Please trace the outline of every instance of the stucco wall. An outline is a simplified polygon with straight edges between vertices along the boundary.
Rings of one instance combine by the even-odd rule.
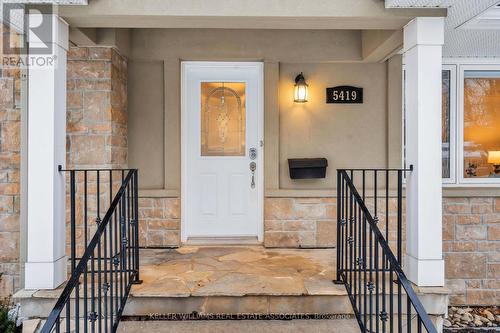
[[[279,186],[283,189],[331,189],[336,187],[336,169],[341,168],[385,167],[387,162],[387,67],[385,63],[377,64],[348,63],[338,64],[334,63],[298,64],[281,63],[280,67],[279,98],[279,127],[280,139],[279,143],[280,161]],[[308,157],[326,157],[328,160],[327,179],[307,180],[290,180],[287,159],[292,158],[305,158]],[[363,94],[364,102],[360,104],[325,104],[326,95],[325,88],[340,85],[350,85],[364,88]],[[293,102],[293,81],[296,75],[303,71],[309,85],[309,102],[302,104]]]
[[[145,29],[133,31],[129,63],[129,163],[140,170],[141,188],[148,191],[143,195],[166,196],[179,196],[180,184],[180,62],[184,60],[198,60],[263,61],[265,69],[265,189],[331,189],[335,184],[335,168],[349,166],[386,166],[388,162],[387,124],[388,118],[388,99],[394,98],[387,89],[388,68],[386,63],[361,63],[361,36],[359,31],[341,30],[306,31],[254,30]],[[287,159],[295,157],[313,157],[326,156],[330,164],[328,176],[326,180],[293,182],[288,177]],[[325,87],[342,84],[364,87],[364,104],[353,105],[325,104]],[[303,71],[310,86],[310,102],[300,105],[293,103],[293,87],[295,75]],[[370,147],[364,146],[364,142],[371,142]],[[390,143],[399,147],[400,141]]]
[[[330,198],[291,199],[270,197],[265,199],[265,246],[292,247],[326,247],[334,245],[335,225],[335,204],[334,193],[336,168],[351,166],[386,166],[388,161],[387,124],[388,114],[387,63],[361,63],[360,31],[339,30],[309,31],[177,29],[163,30],[133,30],[128,71],[128,95],[129,99],[128,118],[128,137],[129,165],[140,169],[140,185],[144,206],[141,211],[144,222],[140,232],[143,242],[149,246],[170,246],[179,244],[180,146],[180,62],[186,60],[264,61],[265,125],[265,180],[266,194],[276,190],[317,189],[331,191]],[[288,175],[287,159],[297,157],[321,157],[329,159],[329,171],[326,179],[313,181],[291,181]],[[325,104],[325,86],[352,85],[364,88],[364,103],[356,105]],[[293,87],[295,75],[303,71],[309,85],[310,102],[300,105],[293,103]],[[292,205],[291,211],[284,211],[279,208],[283,203]],[[396,72],[402,67],[392,66]],[[372,143],[368,148],[364,142]]]

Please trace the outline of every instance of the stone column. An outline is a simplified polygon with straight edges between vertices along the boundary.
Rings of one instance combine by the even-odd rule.
[[[406,151],[407,165],[414,165],[414,171],[409,174],[407,181],[406,195],[407,207],[407,261],[406,271],[410,280],[420,286],[444,286],[444,263],[442,253],[442,191],[441,168],[441,90],[442,46],[444,42],[444,23],[443,18],[425,18],[419,17],[414,19],[404,27],[404,46],[406,109],[406,124],[407,138]]]
[[[68,52],[67,75],[67,139],[68,147],[67,158],[68,168],[84,169],[93,168],[127,168],[127,60],[111,47],[71,47]]]
[[[68,46],[68,25],[56,15],[45,14],[42,19],[52,21],[52,33],[51,40],[41,40],[30,34],[30,57],[47,57],[47,55],[39,55],[32,51],[43,43],[52,46],[52,65],[47,63],[42,66],[29,66],[28,133],[28,200],[27,261],[25,267],[25,289],[52,289],[57,287],[66,280],[65,229],[65,181],[64,174],[58,171],[58,165],[65,166],[66,132],[66,54]]]

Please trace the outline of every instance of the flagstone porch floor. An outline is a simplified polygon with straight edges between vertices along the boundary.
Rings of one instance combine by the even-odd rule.
[[[141,285],[134,285],[131,292],[132,296],[186,297],[191,296],[209,296],[288,295],[347,295],[344,286],[331,283],[335,278],[335,259],[336,253],[334,249],[268,249],[256,246],[249,247],[245,246],[216,246],[212,247],[182,247],[178,249],[149,249],[141,250],[140,276],[143,281]]]
[[[213,246],[207,247],[188,246],[175,249],[141,249],[140,277],[142,284],[133,286],[124,312],[124,316],[147,316],[153,313],[165,314],[178,313],[206,313],[229,314],[251,313],[258,314],[287,313],[322,314],[352,314],[352,310],[344,285],[334,285],[336,249],[269,249],[259,246]]]

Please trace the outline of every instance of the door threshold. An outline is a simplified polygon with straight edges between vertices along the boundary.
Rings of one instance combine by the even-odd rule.
[[[208,237],[204,236],[192,236],[188,237],[186,242],[183,243],[186,245],[262,245],[262,242],[258,240],[257,236],[212,236]]]

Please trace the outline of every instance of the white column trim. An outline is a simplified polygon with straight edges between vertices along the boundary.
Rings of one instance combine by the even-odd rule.
[[[406,271],[409,279],[419,286],[444,286],[444,262],[442,252],[442,217],[441,122],[442,104],[441,97],[442,45],[444,41],[444,18],[426,18],[418,17],[407,24],[404,29],[404,50],[406,78],[406,91],[407,165],[414,165],[414,171],[409,174],[406,187],[407,245]]]
[[[30,35],[30,51],[34,48],[46,45],[52,46],[51,54],[47,55],[30,54],[30,57],[54,58],[52,64],[36,65],[30,67],[28,77],[28,150],[27,157],[28,163],[27,180],[27,261],[25,265],[25,289],[53,289],[62,284],[66,279],[66,245],[65,241],[66,225],[66,210],[65,177],[57,169],[58,165],[65,165],[66,155],[66,56],[68,45],[68,25],[56,15],[46,15],[42,19],[52,20],[52,40],[41,40]]]
[[[25,289],[55,289],[66,280],[67,268],[67,260],[66,255],[51,262],[27,262],[25,267],[26,283]],[[54,281],[47,286],[48,281]]]
[[[417,17],[404,26],[403,53],[407,52],[411,49],[419,45],[438,46],[442,47],[444,43],[444,18],[440,17]]]

